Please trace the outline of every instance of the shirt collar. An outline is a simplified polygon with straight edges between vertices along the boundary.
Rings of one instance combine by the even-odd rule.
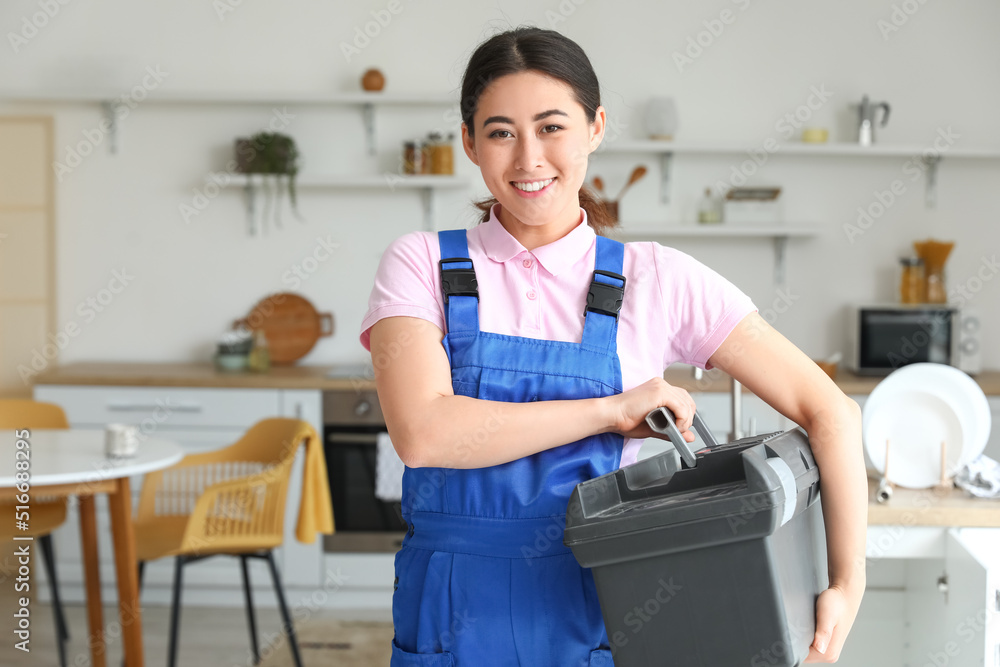
[[[535,248],[531,253],[550,274],[558,275],[584,257],[596,240],[595,231],[589,226],[586,211],[581,207],[582,221],[563,237],[546,245]],[[480,236],[486,256],[495,261],[506,262],[522,253],[527,252],[523,245],[504,228],[497,217],[498,202],[491,207],[489,220],[480,225]]]

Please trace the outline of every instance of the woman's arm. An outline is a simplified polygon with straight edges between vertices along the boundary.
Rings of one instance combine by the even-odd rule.
[[[656,378],[623,394],[601,398],[570,400],[549,400],[520,403],[492,401],[453,394],[450,365],[442,343],[443,333],[437,325],[419,318],[396,316],[381,319],[370,328],[370,345],[379,400],[393,445],[403,462],[410,467],[477,468],[501,464],[593,435],[613,431],[632,437],[656,437],[643,420],[646,413],[664,404],[671,407],[687,440],[695,440],[689,429],[695,405],[687,392]]]
[[[868,500],[867,477],[863,455],[861,432],[861,409],[807,356],[756,313],[746,316],[710,358],[710,363],[736,379],[776,410],[803,428],[807,433],[821,476],[821,499],[827,539],[830,587],[841,590],[849,600],[859,604],[866,583],[865,556]],[[840,644],[850,627],[841,629]]]

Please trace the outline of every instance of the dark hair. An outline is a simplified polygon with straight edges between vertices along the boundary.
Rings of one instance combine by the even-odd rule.
[[[522,26],[493,36],[478,46],[469,61],[463,79],[461,93],[461,115],[470,136],[474,137],[473,117],[478,106],[479,97],[491,82],[505,75],[527,71],[535,71],[555,78],[570,86],[577,102],[583,106],[589,123],[594,123],[600,100],[599,83],[588,57],[578,44],[556,31],[529,26]],[[581,186],[579,193],[580,206],[587,212],[588,224],[599,233],[617,226],[617,221],[609,215],[601,201],[585,186]],[[494,196],[473,203],[483,214],[480,223],[489,220],[491,207],[498,201]]]

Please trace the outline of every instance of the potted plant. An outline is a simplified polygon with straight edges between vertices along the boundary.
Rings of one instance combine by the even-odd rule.
[[[288,192],[293,214],[301,221],[302,219],[297,210],[295,179],[298,169],[299,153],[294,141],[290,136],[271,132],[260,132],[248,138],[239,138],[235,139],[236,167],[237,172],[247,174],[246,194],[250,233],[255,233],[254,206],[254,186],[252,177],[255,173],[262,175],[261,184],[266,196],[266,208],[262,218],[262,228],[270,214],[272,203],[276,203],[273,212],[276,226],[281,227],[280,213],[282,189],[282,177],[285,177],[285,186]]]

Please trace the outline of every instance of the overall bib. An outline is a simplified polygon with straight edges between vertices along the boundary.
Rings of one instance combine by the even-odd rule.
[[[409,528],[395,560],[393,667],[415,666],[510,667],[614,666],[591,571],[580,567],[563,541],[567,501],[578,483],[618,469],[624,440],[622,434],[602,433],[500,465],[483,468],[406,468],[403,477],[402,514]],[[622,275],[624,245],[597,235],[595,270],[587,304],[579,304],[586,317],[581,344],[480,332],[475,272],[468,254],[466,231],[459,229],[439,232],[447,330],[443,341],[450,363],[455,394],[494,401],[515,402],[603,397],[623,392],[616,337],[625,281]],[[457,464],[477,447],[488,446],[502,416],[497,413],[449,447]]]

